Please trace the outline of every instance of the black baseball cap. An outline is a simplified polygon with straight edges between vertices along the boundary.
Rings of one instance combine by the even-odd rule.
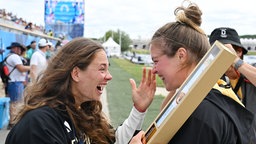
[[[219,27],[221,28],[217,28],[212,31],[209,39],[211,45],[217,40],[223,43],[224,44],[231,44],[242,48],[243,50],[243,54],[246,54],[248,52],[246,48],[241,44],[239,35],[238,34],[235,29],[226,27]]]
[[[26,50],[26,48],[24,46],[17,42],[12,42],[10,46],[7,47],[7,49],[10,49],[14,47],[18,47],[22,49],[22,50]]]

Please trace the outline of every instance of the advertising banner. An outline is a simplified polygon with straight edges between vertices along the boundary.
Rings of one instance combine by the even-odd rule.
[[[72,39],[76,37],[83,36],[84,28],[84,15],[85,11],[84,6],[84,0],[45,0],[45,9],[44,13],[45,13],[44,19],[45,23],[45,27],[46,33],[53,33],[53,36],[58,37],[63,36],[68,39]]]

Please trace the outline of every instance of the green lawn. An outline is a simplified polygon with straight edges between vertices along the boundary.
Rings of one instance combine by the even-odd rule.
[[[256,55],[256,52],[254,51],[250,51],[246,54],[249,55]]]
[[[142,75],[142,71],[143,67],[146,67],[143,65],[135,64],[130,62],[130,61],[123,59],[112,58],[111,61],[116,63],[119,67],[123,69],[127,72],[132,75],[134,79],[139,81],[140,80],[141,80]],[[162,80],[157,76],[156,78],[157,82],[157,86],[159,87],[163,87],[164,86]]]
[[[110,66],[110,71],[113,77],[113,78],[109,83],[107,87],[108,104],[109,108],[111,123],[114,127],[116,127],[122,123],[128,116],[130,112],[133,105],[131,97],[131,87],[129,82],[129,78],[131,78],[135,79],[137,85],[140,81],[142,73],[142,69],[143,65],[137,65],[133,64],[128,61],[122,59],[118,59],[110,58],[109,60],[111,65]],[[158,115],[160,106],[163,99],[163,97],[161,96],[155,96],[154,100],[149,109],[146,116],[143,126],[143,130],[146,130],[153,121],[157,115]]]

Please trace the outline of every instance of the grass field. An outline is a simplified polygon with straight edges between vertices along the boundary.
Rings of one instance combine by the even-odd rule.
[[[256,51],[250,51],[246,54],[249,55],[256,55]]]
[[[130,62],[130,61],[124,59],[112,58],[111,60],[117,64],[120,68],[124,69],[124,70],[132,75],[134,79],[139,80],[140,80],[142,75],[142,71],[143,67],[146,67],[143,65],[135,64]],[[157,76],[156,78],[157,82],[157,86],[159,87],[163,87],[164,86],[162,80]]]
[[[114,127],[116,127],[122,123],[128,116],[130,112],[133,105],[131,97],[131,87],[129,82],[129,78],[133,78],[136,82],[138,84],[139,84],[141,77],[140,79],[142,72],[142,65],[136,65],[122,59],[118,59],[110,58],[109,60],[111,65],[110,66],[110,71],[113,77],[113,78],[109,83],[107,87],[108,104],[109,108],[111,123]],[[163,96],[155,96],[154,100],[149,109],[146,116],[143,126],[143,130],[146,130],[153,121],[157,115],[158,115],[160,106],[163,99]]]

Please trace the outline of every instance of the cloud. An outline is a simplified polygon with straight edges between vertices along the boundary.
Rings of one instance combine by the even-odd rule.
[[[94,38],[102,37],[106,31],[119,29],[130,35],[130,37],[134,39],[139,38],[146,39],[150,38],[157,29],[166,23],[175,20],[174,14],[174,10],[176,7],[181,5],[182,0],[131,0],[127,1],[113,0],[85,0],[85,37],[96,37]],[[239,34],[256,34],[255,23],[256,25],[256,12],[253,0],[242,0],[244,1],[236,0],[216,0],[212,1],[202,0],[191,0],[199,5],[203,13],[202,20],[203,18],[202,27],[208,35],[214,28],[226,26],[235,28]],[[44,0],[8,0],[8,2],[1,0],[0,2],[0,6],[18,15],[18,17],[22,17],[29,21],[33,21],[35,23],[44,25]]]

